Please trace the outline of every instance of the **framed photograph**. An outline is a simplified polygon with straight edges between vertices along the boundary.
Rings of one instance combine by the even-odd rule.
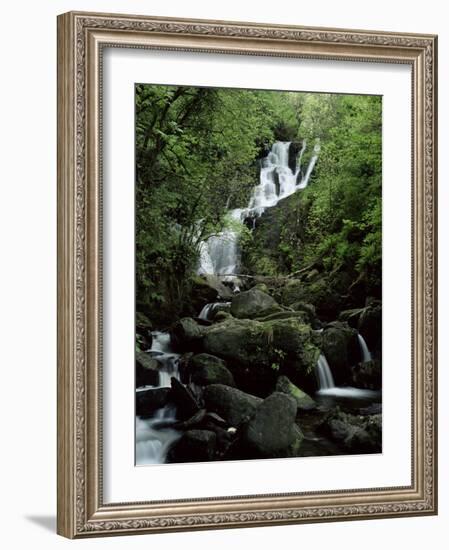
[[[58,17],[58,533],[71,538],[95,536],[437,514],[436,361],[436,148],[437,37],[426,35],[70,12]]]

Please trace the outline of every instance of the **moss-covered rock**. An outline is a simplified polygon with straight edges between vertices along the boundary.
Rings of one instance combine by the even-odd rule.
[[[196,414],[201,408],[197,398],[190,387],[184,385],[172,376],[171,381],[171,389],[170,398],[175,403],[177,411],[177,417],[181,420],[185,420],[190,418]]]
[[[290,306],[295,303],[302,302],[304,298],[305,294],[305,286],[303,282],[296,279],[288,280],[282,290],[281,303],[286,306]]]
[[[210,384],[222,384],[233,387],[235,386],[234,378],[231,372],[227,369],[225,361],[213,355],[203,353],[192,356],[189,362],[189,368],[192,382],[203,387]]]
[[[241,445],[256,456],[267,457],[278,457],[287,456],[291,450],[292,445],[297,442],[298,434],[295,423],[297,409],[297,405],[295,399],[285,393],[275,392],[264,400],[257,408],[254,415],[245,426],[242,431],[241,438]]]
[[[136,387],[148,385],[157,386],[159,382],[159,370],[161,365],[152,357],[148,353],[142,352],[136,352]]]
[[[231,305],[231,314],[235,317],[241,319],[251,319],[257,317],[264,317],[272,313],[282,310],[275,300],[268,294],[256,288],[253,288],[249,290],[238,294],[233,299]]]
[[[308,315],[302,311],[281,311],[279,312],[273,313],[265,317],[260,318],[256,318],[256,320],[263,322],[267,321],[283,319],[298,319],[302,323],[307,323],[309,319]]]
[[[229,364],[248,365],[258,365],[262,367],[270,366],[270,360],[267,351],[267,338],[264,332],[264,324],[256,321],[230,318],[223,321],[208,328],[205,332],[203,343],[204,350],[210,354],[229,360]]]
[[[217,302],[219,298],[219,291],[215,287],[211,285],[207,279],[200,276],[197,276],[192,279],[191,288],[191,295],[190,299],[193,309],[198,312],[207,304]]]
[[[180,351],[193,351],[201,349],[201,343],[207,327],[200,325],[192,318],[183,318],[176,322],[170,329],[171,342],[175,348]]]
[[[262,282],[257,282],[252,288],[252,289],[256,289],[266,294],[270,294],[269,289],[266,283]]]
[[[204,399],[207,410],[217,414],[228,422],[232,426],[236,427],[244,423],[252,417],[257,407],[263,401],[259,398],[234,388],[220,384],[213,384],[208,386],[204,390]]]
[[[286,372],[294,382],[300,385],[312,374],[320,353],[318,348],[312,341],[313,336],[311,328],[296,318],[288,319],[278,319],[262,322],[246,319],[229,319],[208,328],[205,334],[203,342],[204,350],[208,353],[226,359],[228,367],[233,373],[237,386],[245,390],[261,395],[267,395],[273,390],[278,373]]]
[[[149,416],[159,409],[166,406],[170,399],[171,395],[171,389],[167,387],[163,387],[159,388],[154,388],[146,390],[143,390],[136,392],[136,414],[140,416]]]
[[[278,379],[276,385],[276,391],[287,394],[294,398],[297,404],[298,410],[308,410],[312,409],[316,407],[316,403],[310,396],[295,385],[290,381],[288,377],[281,375]]]
[[[214,316],[213,322],[214,321],[215,323],[219,323],[225,320],[232,318],[232,316],[229,312],[225,311],[218,311]]]
[[[280,296],[280,304],[287,306],[292,306],[299,303],[313,304],[316,310],[316,314],[320,319],[328,321],[336,319],[342,309],[346,307],[346,303],[348,299],[346,295],[351,284],[349,276],[345,273],[338,273],[328,274],[318,272],[310,281],[306,273],[302,274],[302,278],[288,280],[283,287]]]
[[[348,451],[361,453],[382,452],[382,414],[375,414],[363,416],[347,413],[342,411],[337,408],[325,419],[320,429],[324,433],[342,445]]]

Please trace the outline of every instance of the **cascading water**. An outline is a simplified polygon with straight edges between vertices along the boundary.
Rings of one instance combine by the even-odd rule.
[[[361,351],[362,359],[363,362],[367,362],[372,360],[372,355],[370,352],[365,340],[362,335],[358,332],[358,339]]]
[[[325,356],[321,354],[318,359],[316,367],[316,371],[319,388],[317,394],[323,396],[341,398],[347,398],[356,400],[371,399],[376,399],[380,396],[380,392],[371,390],[356,388],[349,386],[342,387],[336,386],[334,380],[332,372],[328,362]]]
[[[323,354],[320,354],[317,364],[317,370],[319,385],[320,390],[327,390],[335,388],[335,385],[332,373],[327,360]]]
[[[220,311],[226,311],[230,309],[231,302],[218,302],[214,303],[210,303],[203,307],[199,315],[199,318],[205,320],[210,320],[215,312]]]
[[[157,426],[171,421],[176,422],[176,413],[174,408],[165,407],[155,412],[154,418],[148,419],[144,419],[136,416],[136,465],[164,464],[169,448],[180,436],[179,432],[173,429],[162,427],[159,430]]]
[[[261,216],[266,209],[277,205],[279,201],[291,195],[300,189],[307,187],[321,147],[317,139],[313,153],[304,176],[301,167],[301,160],[307,145],[305,139],[298,157],[296,170],[292,171],[289,165],[289,153],[291,142],[275,142],[267,156],[263,159],[260,172],[259,183],[254,189],[247,208],[241,208],[229,210],[228,217],[230,227],[202,242],[200,248],[200,261],[199,274],[227,276],[230,281],[238,273],[240,258],[238,242],[239,234],[238,228],[231,225],[241,224],[247,219],[253,219],[253,227],[257,217]]]
[[[151,418],[136,417],[136,465],[160,464],[164,463],[170,446],[181,436],[175,429],[163,427],[176,421],[176,410],[174,406],[169,405],[157,410]],[[147,391],[152,391],[156,388],[171,387],[171,377],[181,380],[178,365],[180,356],[172,351],[169,334],[162,332],[153,332],[152,348],[147,352],[154,357],[160,365],[158,385],[150,389],[147,387],[137,388],[136,392]]]

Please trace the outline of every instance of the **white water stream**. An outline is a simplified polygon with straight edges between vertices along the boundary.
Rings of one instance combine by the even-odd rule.
[[[368,348],[368,347],[365,340],[362,335],[358,332],[358,338],[361,351],[362,355],[362,360],[363,362],[367,362],[372,360],[372,355]]]
[[[368,399],[375,398],[379,395],[379,391],[350,387],[352,386],[343,386],[345,387],[336,386],[334,380],[332,372],[328,362],[325,356],[322,353],[319,357],[316,367],[319,389],[317,393],[322,396],[326,396],[357,399]],[[363,362],[371,360],[372,356],[363,337],[358,333],[358,338]]]
[[[165,427],[158,429],[158,425],[176,421],[176,410],[174,406],[169,405],[156,411],[151,418],[136,417],[136,465],[160,464],[164,463],[170,446],[180,437],[180,433],[173,429]],[[162,332],[152,332],[153,340],[151,349],[148,353],[154,356],[160,365],[159,374],[159,382],[157,388],[170,387],[172,377],[180,380],[179,368],[178,364],[179,354],[173,352],[170,341],[170,334]],[[156,388],[143,387],[145,388],[137,388],[136,392],[143,391],[151,391]]]
[[[298,190],[306,188],[315,165],[317,161],[320,148],[318,140],[314,147],[313,154],[304,174],[301,165],[302,157],[307,146],[305,139],[296,161],[296,168],[293,172],[289,165],[289,151],[291,143],[278,141],[274,143],[269,153],[262,161],[259,180],[259,184],[255,186],[247,207],[230,210],[228,214],[228,218],[231,227],[225,229],[219,234],[211,237],[201,243],[199,274],[228,276],[229,280],[238,272],[240,261],[239,240],[239,230],[231,225],[241,224],[247,219],[252,219],[254,224],[256,219],[262,215],[267,209],[277,205],[279,201],[293,194]]]

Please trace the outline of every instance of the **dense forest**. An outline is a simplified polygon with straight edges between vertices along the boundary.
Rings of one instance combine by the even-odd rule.
[[[200,242],[223,229],[229,208],[247,205],[252,188],[256,185],[259,161],[275,140],[295,142],[320,138],[322,147],[318,164],[307,189],[295,195],[281,212],[281,233],[277,237],[276,247],[248,232],[243,239],[247,273],[261,275],[285,275],[313,265],[328,276],[320,284],[328,290],[346,294],[351,288],[355,296],[347,300],[359,300],[368,295],[380,296],[381,280],[381,99],[376,96],[356,96],[138,85],[136,91],[137,237],[137,300],[152,319],[169,323],[174,315],[189,313],[188,298],[195,282]]]
[[[140,84],[136,86],[136,366],[138,433],[137,442],[146,445],[146,461],[180,461],[371,452],[380,450],[382,207],[382,104],[380,96],[370,96],[167,86]],[[294,416],[283,444],[257,440],[257,424],[268,412],[276,419],[278,409]],[[307,432],[315,432],[319,426],[327,445],[307,445]],[[163,439],[154,424],[156,411],[166,410]],[[319,392],[338,388],[325,403],[317,399]],[[280,396],[295,400],[294,415]],[[159,460],[155,459],[154,445],[159,445]],[[342,423],[344,436],[334,433]],[[269,433],[280,432],[274,424]]]

